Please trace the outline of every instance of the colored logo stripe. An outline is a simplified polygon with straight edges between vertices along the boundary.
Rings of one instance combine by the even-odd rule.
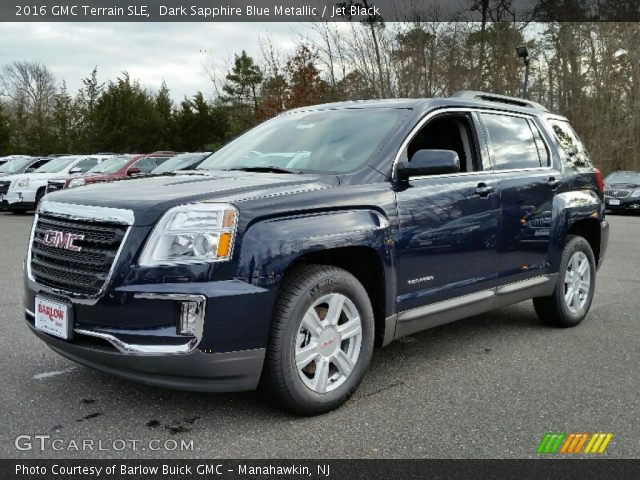
[[[572,454],[576,454],[580,452],[587,439],[589,435],[588,433],[571,433],[567,438],[560,451],[560,453],[565,454],[565,453]]]
[[[537,454],[553,454],[557,453],[564,454],[578,454],[582,452],[586,454],[603,454],[607,446],[613,437],[613,433],[572,433],[568,434],[551,432],[544,435],[537,449]]]
[[[541,454],[543,453],[548,454],[552,454],[556,452],[560,446],[562,441],[565,437],[565,433],[547,433],[543,438],[538,447],[537,453]]]
[[[590,454],[600,454],[604,453],[607,446],[614,434],[610,433],[594,433],[591,438],[585,449],[585,453]]]

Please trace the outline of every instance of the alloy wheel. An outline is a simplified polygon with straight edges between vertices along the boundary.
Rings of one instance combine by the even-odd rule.
[[[296,368],[300,378],[307,387],[317,393],[326,393],[334,390],[344,383],[353,371],[358,360],[363,335],[360,314],[352,301],[344,295],[337,293],[331,293],[316,300],[303,317],[297,334],[295,348],[295,356]]]
[[[567,265],[564,282],[564,300],[567,307],[572,314],[578,314],[584,307],[588,299],[591,286],[591,268],[589,260],[586,254],[581,251],[577,251],[571,257]]]

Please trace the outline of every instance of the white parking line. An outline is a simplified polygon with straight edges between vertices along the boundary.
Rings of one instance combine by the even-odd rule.
[[[33,380],[34,379],[40,380],[59,375],[70,372],[76,368],[72,367],[64,370],[47,372],[36,374],[33,376]]]

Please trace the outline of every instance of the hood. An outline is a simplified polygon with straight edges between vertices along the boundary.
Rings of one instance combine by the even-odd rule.
[[[12,183],[19,181],[19,180],[28,179],[32,181],[47,181],[47,180],[60,177],[61,173],[35,173],[33,172],[31,173],[15,174],[5,178],[12,181]]]
[[[47,200],[75,204],[134,210],[137,225],[153,225],[167,209],[178,205],[205,201],[240,202],[268,197],[319,190],[335,186],[339,184],[337,176],[259,173],[237,171],[227,172],[222,171],[193,174],[176,174],[142,178],[133,178],[64,190],[47,195]]]
[[[51,179],[53,180],[60,181],[66,181],[77,178],[82,177],[87,175],[87,173],[76,173],[74,174],[56,174],[58,175]]]
[[[626,182],[622,182],[624,183],[605,183],[606,188],[621,189],[629,189],[640,188],[640,184],[638,183],[630,182],[632,183]]]
[[[126,176],[125,174],[118,172],[113,173],[89,174],[83,175],[84,179],[86,183],[91,183],[105,181],[115,179],[125,178]]]

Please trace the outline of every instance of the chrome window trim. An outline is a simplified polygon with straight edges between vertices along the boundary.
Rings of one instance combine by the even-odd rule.
[[[36,294],[42,292],[65,297],[77,302],[92,305],[96,303],[110,285],[112,278],[130,234],[134,216],[133,211],[100,207],[96,207],[86,212],[73,210],[79,208],[92,208],[83,206],[49,201],[43,202],[34,216],[25,263],[25,268],[28,280],[38,286],[39,290]],[[52,287],[38,283],[33,276],[31,269],[32,247],[39,218],[44,212],[48,216],[71,220],[118,223],[128,226],[117,251],[113,262],[102,287],[95,295],[89,295]],[[86,215],[97,215],[101,213],[106,214],[105,218],[98,216],[89,217]],[[62,211],[58,210],[50,210],[57,207],[63,205]],[[117,220],[116,215],[120,215],[119,222]],[[123,222],[130,219],[132,223]],[[116,214],[114,210],[122,213]]]
[[[501,114],[515,116],[533,120],[535,116],[528,114],[517,112],[512,112],[496,109],[465,107],[451,107],[434,110],[425,115],[408,134],[395,156],[392,166],[392,181],[397,181],[397,166],[403,154],[406,150],[409,144],[425,124],[437,116],[444,113],[474,113]],[[541,137],[547,148],[549,153],[549,165],[545,167],[536,167],[517,169],[494,170],[493,168],[486,170],[470,172],[462,172],[451,174],[427,175],[411,177],[416,180],[431,178],[437,178],[456,177],[483,174],[500,174],[533,171],[550,171],[554,169],[553,162],[552,151],[544,135],[540,131]],[[490,157],[492,154],[490,139],[486,139]],[[485,132],[480,132],[484,135]]]

